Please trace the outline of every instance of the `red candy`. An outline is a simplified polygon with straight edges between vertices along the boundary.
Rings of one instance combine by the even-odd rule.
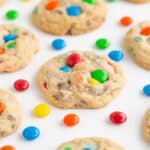
[[[72,67],[78,63],[80,63],[82,60],[83,62],[83,60],[79,54],[75,53],[73,54],[72,54],[68,57],[67,62],[67,66],[68,64],[71,68]]]
[[[69,114],[65,116],[63,122],[64,120],[64,124],[67,126],[74,126],[78,124],[79,122],[79,116],[75,114]]]
[[[14,87],[16,90],[21,92],[27,90],[29,88],[29,84],[27,80],[21,79],[20,79],[16,81],[15,80]]]
[[[127,119],[127,117],[125,113],[117,111],[113,112],[112,112],[109,117],[110,121],[115,124],[120,124],[124,123]]]

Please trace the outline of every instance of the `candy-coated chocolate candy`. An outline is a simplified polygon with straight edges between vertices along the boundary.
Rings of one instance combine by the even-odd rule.
[[[112,112],[109,117],[110,121],[115,124],[121,124],[125,122],[126,122],[127,118],[126,114],[122,112],[118,111],[114,111],[116,112]]]
[[[109,2],[116,2],[120,0],[118,0],[106,0]]]
[[[132,24],[133,20],[130,16],[125,16],[121,18],[120,21],[120,25],[124,26],[128,26]]]
[[[78,124],[79,122],[79,116],[75,114],[69,114],[65,116],[63,122],[64,120],[64,124],[67,126],[74,126]]]
[[[121,61],[123,58],[123,53],[121,51],[117,50],[112,50],[114,51],[111,51],[108,55],[111,59],[117,62]]]
[[[68,64],[71,68],[72,67],[77,64],[81,62],[82,61],[84,60],[82,58],[79,54],[75,53],[70,55],[69,54],[67,61],[67,66]]]
[[[25,139],[30,141],[33,140],[37,139],[40,135],[40,131],[37,127],[33,126],[30,126],[24,129],[22,134]]]
[[[81,13],[81,8],[78,6],[73,5],[68,7],[67,8],[67,12],[68,16],[79,16]]]
[[[18,11],[14,10],[9,10],[8,12],[7,10],[6,17],[7,19],[11,20],[15,20],[19,15]]]
[[[46,6],[46,9],[50,11],[54,10],[60,6],[60,2],[57,0],[52,0],[54,1],[50,1]]]
[[[16,90],[21,92],[27,90],[29,88],[29,84],[27,80],[21,79],[20,79],[16,81],[15,80],[14,87]]]
[[[17,149],[13,146],[9,145],[4,145],[6,146],[2,146],[0,149],[1,150],[15,150]]]
[[[35,116],[40,117],[45,117],[49,115],[51,110],[49,105],[47,104],[37,104],[39,105],[35,106],[34,111]]]
[[[92,78],[93,78],[98,81],[102,83],[103,83],[108,80],[108,75],[106,71],[101,69],[98,69],[92,72],[91,73]]]
[[[1,101],[0,104],[0,113],[2,113],[4,111],[5,107],[3,103]]]
[[[99,82],[93,78],[89,78],[88,80],[88,84],[89,83],[93,85],[98,85],[96,86],[100,85],[100,82]]]
[[[64,39],[55,39],[52,43],[52,47],[57,50],[60,50],[66,47],[66,43]]]
[[[72,147],[65,147],[64,150],[73,150]]]
[[[5,35],[3,38],[5,42],[7,42],[11,40],[16,40],[17,36],[16,34],[7,34],[9,35]]]
[[[9,42],[7,45],[7,49],[8,47],[10,49],[15,47],[16,46],[16,42],[15,41],[11,41],[13,42]]]
[[[146,26],[148,27],[143,28],[140,33],[142,35],[146,36],[150,36],[150,26]]]
[[[83,0],[83,2],[85,2],[89,4],[94,5],[96,4],[96,1],[94,0]]]
[[[87,147],[82,150],[96,150],[96,148],[91,147]]]
[[[144,86],[143,91],[146,96],[150,96],[150,84],[148,84]]]
[[[70,72],[71,71],[71,67],[67,65],[65,66],[60,67],[60,70],[64,72]]]
[[[110,44],[109,40],[105,38],[100,38],[102,39],[98,39],[96,42],[96,47],[99,49],[105,49],[109,47],[110,45]]]
[[[0,54],[4,54],[5,53],[5,49],[4,48],[0,48]]]

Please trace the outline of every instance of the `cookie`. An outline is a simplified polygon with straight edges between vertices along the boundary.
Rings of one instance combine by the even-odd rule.
[[[104,106],[109,103],[118,95],[120,91],[123,87],[125,79],[124,74],[122,70],[119,65],[109,59],[109,58],[101,56],[89,51],[73,51],[55,57],[49,60],[42,66],[37,75],[37,79],[40,87],[46,99],[52,103],[57,107],[64,108],[99,108]]]
[[[75,139],[71,141],[65,143],[61,145],[56,149],[58,150],[126,150],[123,147],[118,144],[115,143],[108,139],[95,137],[96,138],[83,138]]]
[[[5,0],[0,0],[0,7],[4,4]]]
[[[17,101],[15,96],[14,96],[10,93],[2,89],[0,89],[0,139],[9,135],[13,134],[19,127],[21,123],[22,116],[21,113],[20,106]]]
[[[129,2],[136,3],[146,3],[150,2],[150,0],[128,0]]]
[[[148,109],[145,115],[144,120],[144,136],[146,140],[150,142],[150,109]]]
[[[33,55],[36,53],[39,48],[37,39],[31,32],[24,28],[14,24],[8,24],[6,25],[0,25],[0,72],[11,72],[16,71],[23,68],[29,64],[31,60]]]
[[[95,0],[91,1],[87,0],[69,0],[71,1],[65,0],[51,0],[53,1],[46,0],[42,0],[34,10],[31,17],[32,18],[32,22],[38,27],[44,31],[55,35],[63,35],[67,34],[72,35],[76,35],[91,31],[92,30],[98,28],[104,21],[107,14],[107,9],[106,7],[101,0]]]
[[[124,41],[126,49],[130,52],[133,57],[133,58],[138,65],[146,69],[150,70],[150,21],[143,21],[131,28],[127,33]]]

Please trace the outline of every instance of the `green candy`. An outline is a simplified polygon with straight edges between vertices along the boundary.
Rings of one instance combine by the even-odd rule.
[[[109,40],[105,38],[100,38],[102,39],[98,39],[96,42],[96,47],[100,49],[105,49],[109,47],[110,45],[110,44]]]
[[[14,10],[9,10],[8,12],[7,10],[6,17],[8,20],[15,20],[19,15],[18,11]]]
[[[11,42],[7,44],[7,48],[9,48],[10,49],[15,47],[16,46],[16,42]]]
[[[112,3],[115,2],[120,1],[118,0],[107,0],[107,1]]]
[[[94,5],[96,4],[96,1],[94,0],[83,0],[83,2],[85,2],[89,4]]]
[[[65,147],[64,150],[74,150],[70,147]]]
[[[103,83],[108,80],[108,75],[106,71],[101,69],[98,69],[92,72],[91,73],[92,78],[93,78],[101,83]]]

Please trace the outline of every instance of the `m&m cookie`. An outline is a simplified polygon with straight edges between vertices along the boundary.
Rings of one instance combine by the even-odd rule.
[[[81,138],[75,139],[71,141],[66,142],[60,145],[57,149],[58,150],[125,150],[122,146],[108,139],[96,137],[93,137],[89,138]]]
[[[0,139],[12,134],[19,128],[22,118],[22,114],[20,109],[20,105],[18,103],[16,99],[16,97],[15,97],[10,93],[2,89],[0,89]]]
[[[5,2],[5,0],[0,0],[0,8]]]
[[[109,103],[118,95],[124,84],[124,74],[122,70],[119,65],[109,59],[108,57],[100,56],[92,52],[88,51],[78,52],[80,51],[73,51],[57,56],[51,59],[42,66],[37,75],[38,82],[41,89],[46,99],[53,103],[56,107],[65,108],[99,108],[104,106]]]
[[[150,21],[143,21],[136,25],[131,28],[126,35],[124,42],[126,49],[132,54],[133,58],[138,65],[146,69],[150,70]]]
[[[23,68],[29,64],[31,60],[33,55],[36,53],[39,48],[37,39],[31,32],[24,28],[14,24],[6,24],[4,25],[0,25],[0,72],[13,72],[17,70],[19,70]]]
[[[32,16],[32,22],[38,27],[44,31],[49,33],[52,34],[59,35],[63,35],[67,34],[72,35],[82,34],[83,33],[88,32],[97,28],[103,23],[107,14],[107,10],[105,4],[100,0],[50,0],[42,0],[38,5],[33,11]]]

